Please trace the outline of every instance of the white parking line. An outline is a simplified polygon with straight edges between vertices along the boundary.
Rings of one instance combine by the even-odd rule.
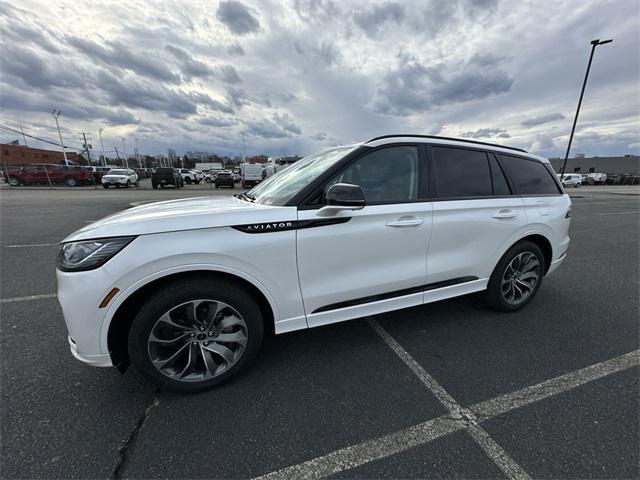
[[[0,299],[0,304],[5,303],[28,301],[42,299],[54,298],[57,296],[54,292],[53,294],[44,294],[28,296],[18,297],[14,297],[4,298]]]
[[[376,332],[383,340],[412,371],[420,380],[436,397],[458,421],[462,422],[462,426],[468,430],[471,436],[492,460],[505,474],[509,479],[530,479],[529,475],[504,451],[477,422],[474,415],[467,409],[458,404],[452,396],[420,365],[414,359],[375,319],[370,318],[369,323]]]
[[[59,244],[57,243],[45,243],[41,244],[24,244],[6,245],[3,247],[8,248],[25,248],[38,247],[55,246]]]
[[[609,375],[635,366],[640,365],[640,349],[612,359],[574,371],[556,378],[510,393],[474,405],[469,408],[478,416],[483,418],[491,418],[540,400],[559,394],[587,383]]]
[[[316,458],[263,475],[258,479],[322,478],[400,453],[414,447],[426,444],[451,433],[465,429],[475,440],[493,450],[493,456],[499,456],[504,450],[493,441],[483,429],[477,430],[475,425],[510,411],[571,390],[584,384],[627,369],[640,365],[640,349],[626,354],[499,397],[475,404],[467,409],[463,408],[458,412],[453,412],[405,429],[354,445],[346,447]],[[413,370],[417,362],[407,353],[412,371],[420,373],[428,382],[432,378],[423,368]],[[498,459],[505,468],[513,467],[512,460]],[[522,470],[518,466],[514,471],[507,473],[511,477],[516,477]],[[443,392],[449,396],[443,389],[436,396],[441,397]]]
[[[600,216],[609,215],[640,215],[640,212],[609,212],[607,213],[597,213],[596,215]]]

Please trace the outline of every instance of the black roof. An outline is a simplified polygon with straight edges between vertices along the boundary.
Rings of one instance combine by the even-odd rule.
[[[439,136],[426,135],[414,134],[393,134],[389,135],[385,135],[376,137],[369,140],[366,143],[382,139],[398,137],[413,137],[431,139],[437,139],[453,141],[483,145],[507,149],[525,153],[529,153],[523,149],[496,144],[478,141],[459,138]]]

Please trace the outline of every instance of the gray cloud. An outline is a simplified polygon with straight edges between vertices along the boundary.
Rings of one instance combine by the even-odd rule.
[[[105,42],[106,47],[91,41],[77,37],[68,37],[65,42],[89,56],[94,61],[98,60],[110,68],[119,67],[130,70],[140,75],[148,77],[157,80],[161,80],[176,83],[180,81],[179,75],[170,69],[165,61],[155,55],[151,55],[135,52],[130,46],[126,45],[119,41]]]
[[[237,121],[233,120],[234,119],[226,118],[209,116],[207,117],[202,117],[197,120],[198,123],[202,125],[216,127],[226,127],[231,126],[237,124]]]
[[[212,69],[206,64],[201,61],[195,59],[186,51],[173,45],[166,45],[165,50],[172,54],[180,63],[180,69],[187,78],[194,77],[207,77],[213,73]]]
[[[275,123],[277,124],[286,131],[295,134],[300,135],[302,132],[301,128],[299,127],[287,113],[281,114],[275,113],[272,117]]]
[[[245,55],[245,51],[241,45],[237,42],[235,42],[227,46],[226,50],[228,54],[233,55],[238,55],[240,56]]]
[[[467,131],[462,133],[462,136],[468,138],[508,138],[512,137],[503,129],[497,128],[483,128],[473,131]]]
[[[68,68],[60,68],[60,66],[69,67],[66,62],[59,62],[55,66],[53,61],[46,61],[39,55],[32,50],[16,44],[9,49],[5,49],[0,63],[1,69],[1,78],[9,77],[13,77],[23,82],[28,86],[39,89],[47,90],[53,87],[70,88],[78,88],[82,87],[84,81],[81,74],[84,73],[84,69],[78,68],[75,72]]]
[[[299,18],[308,23],[325,24],[329,21],[331,21],[339,15],[340,10],[335,2],[331,0],[294,0],[294,9]]]
[[[443,64],[426,67],[413,57],[402,53],[399,57],[399,66],[386,74],[372,102],[371,106],[375,112],[401,116],[405,116],[425,111],[438,106],[482,99],[492,95],[510,91],[514,79],[504,70],[498,67],[502,60],[497,57],[488,55],[475,55],[467,63],[450,65]]]
[[[567,118],[563,114],[559,113],[553,113],[534,117],[521,122],[521,125],[527,127],[531,127],[564,119]]]
[[[242,35],[258,31],[260,28],[260,23],[252,14],[247,6],[238,1],[231,0],[221,2],[216,13],[217,19],[228,27],[230,31],[236,34]]]
[[[371,38],[376,37],[387,23],[392,22],[399,24],[405,19],[405,6],[397,2],[385,2],[385,3],[373,5],[371,8],[355,12],[353,16],[354,22],[358,26]]]
[[[217,74],[221,79],[225,83],[235,84],[242,83],[242,80],[233,66],[229,65],[219,65],[216,70],[217,70]]]

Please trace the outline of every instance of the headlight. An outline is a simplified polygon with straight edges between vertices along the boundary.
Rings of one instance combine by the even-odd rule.
[[[66,243],[60,245],[57,261],[57,269],[64,271],[84,271],[98,268],[114,256],[136,237],[115,237],[113,238],[108,238]]]

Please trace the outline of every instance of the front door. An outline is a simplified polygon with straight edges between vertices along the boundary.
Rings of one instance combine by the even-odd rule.
[[[422,303],[422,291],[426,275],[426,254],[432,226],[432,205],[426,198],[423,179],[426,162],[417,145],[403,144],[372,149],[353,160],[324,185],[323,192],[310,209],[301,208],[298,212],[301,227],[297,231],[297,256],[300,285],[309,326],[315,326],[395,309]],[[355,211],[342,211],[328,217],[318,215],[327,189],[335,183],[349,183],[358,185],[363,189],[366,205],[363,209]]]

